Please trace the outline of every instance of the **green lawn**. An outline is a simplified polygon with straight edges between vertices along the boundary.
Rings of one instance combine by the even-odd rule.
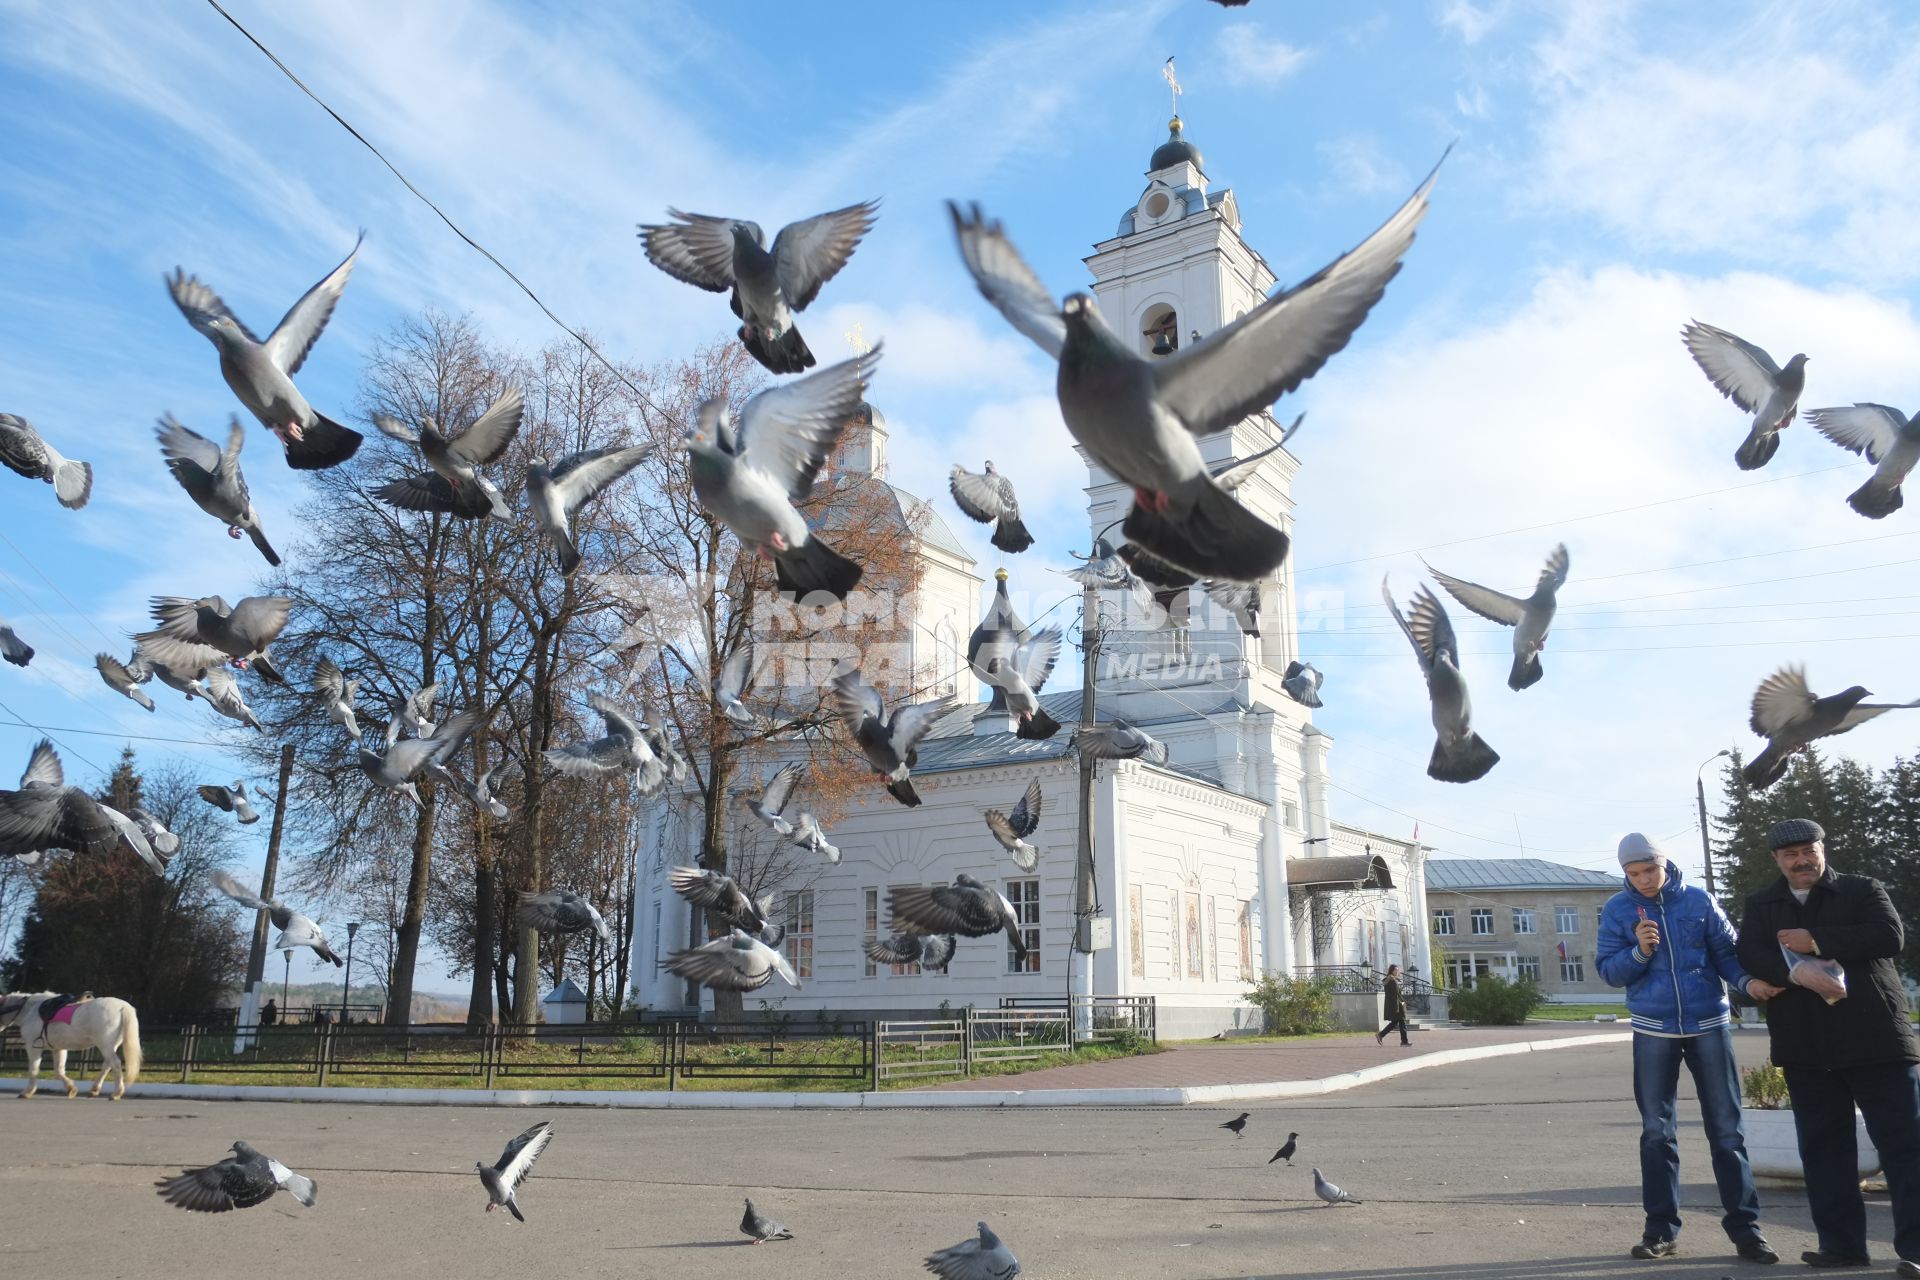
[[[1532,1013],[1531,1018],[1558,1021],[1592,1021],[1596,1015],[1613,1014],[1624,1023],[1627,1019],[1627,1012],[1624,1004],[1550,1004],[1539,1007]]]

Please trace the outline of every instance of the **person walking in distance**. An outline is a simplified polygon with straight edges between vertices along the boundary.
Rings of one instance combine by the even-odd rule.
[[[1401,1046],[1410,1045],[1407,1024],[1407,1006],[1400,977],[1400,965],[1390,964],[1383,983],[1383,1007],[1387,1020],[1385,1024],[1376,1034],[1376,1043],[1380,1045],[1388,1032],[1398,1026]]]
[[[1721,1223],[1741,1258],[1760,1263],[1776,1263],[1779,1257],[1760,1232],[1758,1199],[1744,1140],[1729,1004],[1722,980],[1760,1000],[1779,990],[1741,967],[1734,931],[1717,903],[1701,888],[1688,883],[1655,842],[1637,831],[1624,837],[1617,848],[1626,886],[1603,906],[1595,957],[1596,971],[1611,986],[1624,987],[1632,1028],[1633,1088],[1642,1123],[1639,1142],[1644,1220],[1642,1238],[1629,1251],[1637,1259],[1663,1258],[1677,1253],[1679,1173],[1677,1130],[1678,1072],[1683,1061],[1693,1077],[1724,1215]]]
[[[1823,828],[1811,819],[1793,818],[1773,824],[1767,836],[1780,877],[1746,898],[1738,940],[1741,964],[1775,986],[1767,1017],[1771,1061],[1782,1069],[1788,1089],[1818,1248],[1801,1256],[1810,1267],[1869,1267],[1865,1208],[1859,1187],[1855,1107],[1862,1115],[1887,1177],[1899,1277],[1920,1277],[1920,1064],[1920,1048],[1895,960],[1904,948],[1904,926],[1881,882],[1867,876],[1836,873],[1827,861]]]

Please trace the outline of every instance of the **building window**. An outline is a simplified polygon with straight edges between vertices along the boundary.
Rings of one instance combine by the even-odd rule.
[[[1605,904],[1604,902],[1596,906],[1595,919],[1595,931],[1597,937],[1604,922]]]
[[[863,940],[862,951],[864,959],[863,975],[867,977],[876,976],[878,971],[877,962],[866,952],[866,948],[878,940],[879,914],[879,889],[868,888],[863,891],[864,902],[863,917]]]
[[[1454,912],[1450,909],[1437,909],[1432,912],[1433,935],[1438,936],[1455,936],[1455,925]]]
[[[918,975],[925,972],[917,962],[908,964],[896,963],[889,966],[890,973],[894,976]],[[889,889],[896,887],[909,887],[907,886],[894,886]],[[876,937],[878,932],[876,924]]]
[[[1563,983],[1581,983],[1585,981],[1583,959],[1579,953],[1571,953],[1560,959],[1560,978]]]
[[[784,896],[784,923],[787,933],[784,942],[785,955],[798,977],[806,978],[812,975],[814,913],[814,894],[812,890],[787,891]]]
[[[1007,949],[1009,973],[1037,973],[1041,971],[1040,948],[1040,879],[1010,879],[1006,883],[1006,895],[1013,908],[1021,929],[1022,940],[1028,949],[1028,954],[1024,959],[1017,955],[1010,940]]]
[[[1537,932],[1535,911],[1531,909],[1515,908],[1512,911],[1512,926],[1514,934],[1533,934]]]
[[[1540,956],[1518,956],[1516,960],[1516,979],[1530,979],[1536,983],[1542,981],[1542,965]]]
[[[1471,909],[1471,934],[1479,936],[1491,935],[1494,931],[1493,909],[1489,907],[1477,907]]]
[[[1299,809],[1297,805],[1291,802],[1283,802],[1283,825],[1290,830],[1298,830],[1300,826],[1299,817]]]
[[[1577,908],[1570,906],[1556,906],[1555,910],[1557,930],[1558,934],[1569,935],[1578,934],[1578,915]]]

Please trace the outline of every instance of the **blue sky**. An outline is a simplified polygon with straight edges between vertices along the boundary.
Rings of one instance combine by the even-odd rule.
[[[1086,535],[1077,463],[1039,356],[981,303],[958,264],[939,201],[979,198],[1057,292],[1085,285],[1082,259],[1136,197],[1169,111],[1161,61],[1177,54],[1189,137],[1204,149],[1210,181],[1236,189],[1247,237],[1285,281],[1299,279],[1377,225],[1450,142],[1456,144],[1407,267],[1356,341],[1296,397],[1310,424],[1296,442],[1300,591],[1341,605],[1310,619],[1309,653],[1326,672],[1337,817],[1477,857],[1528,854],[1605,868],[1621,831],[1646,829],[1697,867],[1690,768],[1725,745],[1756,746],[1743,725],[1752,688],[1781,663],[1804,660],[1818,692],[1861,682],[1887,698],[1915,698],[1917,508],[1869,523],[1843,505],[1867,466],[1797,424],[1768,470],[1743,475],[1730,462],[1744,424],[1685,358],[1676,331],[1693,316],[1737,330],[1775,352],[1813,355],[1806,403],[1920,405],[1914,291],[1920,232],[1905,191],[1920,148],[1920,45],[1911,15],[1896,4],[1565,5],[1444,0],[1396,5],[1145,3],[818,6],[797,26],[792,5],[264,4],[235,0],[233,12],[567,318],[629,361],[669,360],[733,329],[725,304],[650,269],[633,234],[673,205],[776,224],[878,195],[879,227],[802,321],[824,360],[854,323],[889,348],[872,396],[890,417],[894,481],[932,496],[952,461],[1010,458],[1041,545],[1015,566],[1034,594]],[[63,727],[73,771],[109,762],[128,733],[186,740],[135,744],[203,761],[209,779],[231,777],[216,724],[172,699],[153,717],[105,691],[90,667],[95,649],[124,650],[151,594],[246,594],[261,568],[249,544],[229,542],[164,476],[150,427],[164,410],[213,435],[235,408],[208,347],[176,314],[159,281],[177,263],[209,280],[243,319],[264,330],[368,228],[353,284],[300,379],[315,405],[346,413],[362,355],[399,318],[428,306],[470,315],[495,341],[535,348],[558,331],[211,10],[198,5],[0,3],[0,403],[97,468],[93,505],[70,514],[43,488],[5,478],[0,611],[42,654],[29,669],[0,671],[0,702],[33,724]],[[1521,696],[1504,689],[1505,638],[1457,610],[1482,732],[1506,758],[1482,784],[1451,789],[1422,775],[1431,736],[1417,670],[1377,604],[1381,573],[1411,592],[1420,562],[1510,591],[1529,585],[1559,539],[1574,561],[1543,684]],[[248,474],[268,530],[285,550],[302,485],[255,431]],[[1874,764],[1913,750],[1920,723],[1887,716],[1844,742]],[[23,759],[35,730],[0,726],[0,759]],[[970,525],[960,529],[987,567],[995,556]]]

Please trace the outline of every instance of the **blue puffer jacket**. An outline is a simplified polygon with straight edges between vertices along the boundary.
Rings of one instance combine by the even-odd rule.
[[[1602,913],[1595,960],[1597,972],[1610,985],[1624,988],[1634,1030],[1671,1034],[1692,1034],[1728,1024],[1731,1014],[1722,979],[1743,991],[1749,979],[1737,960],[1735,934],[1725,914],[1702,888],[1686,884],[1678,867],[1668,862],[1665,883],[1655,898],[1643,896],[1626,880],[1624,890],[1608,901]],[[1643,915],[1659,926],[1660,943],[1650,958],[1641,954],[1634,932]]]

